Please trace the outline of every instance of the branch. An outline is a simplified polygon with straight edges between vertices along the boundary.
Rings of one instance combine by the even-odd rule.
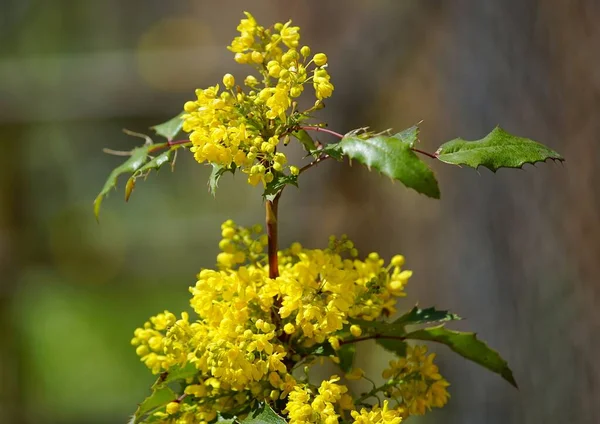
[[[416,152],[427,156],[433,159],[438,159],[437,155],[436,154],[432,154],[422,150],[416,148],[412,148],[410,149]]]
[[[162,143],[156,144],[151,147],[149,151],[151,153],[160,150],[164,148],[169,148],[174,146],[191,144],[192,142],[189,140],[177,140],[175,141],[168,141],[164,143]]]
[[[307,131],[309,131],[324,132],[337,137],[341,139],[345,136],[341,134],[331,130],[325,128],[313,126],[301,126],[298,128]]]
[[[318,158],[314,161],[306,165],[300,169],[298,175],[299,175],[308,169],[327,159],[331,158],[331,156],[325,154],[325,155],[322,156]]]
[[[355,343],[368,340],[379,339],[383,339],[398,340],[403,341],[407,339],[403,336],[397,336],[378,334],[374,334],[374,335],[357,338],[349,340],[346,340],[340,341],[340,345]]]

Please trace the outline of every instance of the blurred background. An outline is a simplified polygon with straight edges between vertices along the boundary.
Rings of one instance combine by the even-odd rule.
[[[470,0],[286,1],[30,0],[0,0],[0,422],[5,423],[122,423],[146,394],[152,379],[129,344],[133,329],[155,313],[167,309],[178,312],[187,308],[188,291],[201,267],[214,266],[220,223],[229,217],[246,226],[264,220],[259,190],[249,187],[241,176],[223,178],[215,200],[206,189],[209,168],[196,164],[189,155],[180,155],[175,174],[165,169],[141,183],[127,205],[123,199],[124,180],[104,203],[99,226],[93,218],[92,202],[111,169],[123,159],[101,153],[103,147],[126,151],[142,141],[123,134],[122,128],[140,132],[177,114],[196,88],[215,84],[226,71],[245,75],[226,49],[246,8],[265,25],[290,18],[302,28],[303,43],[328,54],[335,93],[321,116],[339,133],[363,126],[402,129],[421,121],[421,148],[431,151],[452,138],[480,139],[498,123],[508,131],[542,141],[568,158],[564,165],[551,162],[518,170],[476,171],[432,163],[440,181],[442,200],[433,201],[362,168],[327,161],[301,179],[301,190],[287,190],[280,207],[281,246],[296,240],[313,247],[324,246],[328,234],[348,233],[364,254],[377,249],[386,257],[401,251],[415,273],[402,309],[419,303],[447,308],[468,319],[454,328],[475,330],[507,358],[521,387],[518,392],[500,378],[439,348],[442,371],[452,383],[450,405],[415,423],[600,423],[600,310],[600,179],[595,170],[600,164],[600,4],[592,0]],[[364,367],[375,373],[383,358],[367,346]]]

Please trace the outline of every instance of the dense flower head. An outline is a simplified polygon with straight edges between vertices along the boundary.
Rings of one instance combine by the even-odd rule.
[[[421,415],[433,407],[442,407],[447,403],[449,396],[446,388],[450,385],[440,374],[437,366],[433,362],[436,354],[427,354],[427,346],[408,347],[406,356],[390,362],[390,368],[383,371],[382,376],[389,380],[389,392],[391,396],[401,398],[404,406],[410,415]]]
[[[223,78],[223,90],[219,85],[196,90],[196,99],[184,103],[183,130],[190,133],[191,149],[197,162],[207,162],[226,169],[239,169],[248,175],[248,182],[253,185],[260,183],[267,184],[273,180],[276,175],[297,174],[298,168],[287,163],[287,157],[280,150],[282,144],[286,144],[300,121],[308,118],[310,112],[323,107],[323,100],[331,96],[334,88],[327,70],[327,56],[321,52],[312,56],[309,46],[299,48],[300,30],[289,21],[284,24],[278,23],[268,29],[259,25],[253,16],[247,13],[238,26],[239,36],[235,37],[228,49],[235,54],[234,58],[237,63],[250,65],[260,77],[250,74],[244,79],[242,85],[237,84],[233,75],[227,73]],[[316,101],[314,106],[304,111],[299,110],[296,100],[303,92],[307,84],[313,85]]]
[[[191,368],[193,377],[186,377],[185,402],[172,402],[154,414],[165,422],[182,423],[207,423],[215,420],[218,414],[242,413],[257,402],[280,404],[291,424],[312,423],[332,424],[353,419],[358,422],[398,423],[403,416],[423,413],[426,408],[441,406],[447,402],[446,382],[440,375],[431,355],[422,347],[409,348],[406,357],[399,357],[383,375],[388,381],[382,394],[398,403],[393,409],[385,400],[383,407],[373,406],[351,396],[347,388],[336,375],[316,386],[311,385],[308,380],[293,373],[298,364],[310,365],[319,355],[339,364],[342,347],[369,330],[356,323],[368,323],[394,313],[397,298],[405,295],[404,288],[412,273],[402,269],[404,258],[397,254],[388,264],[375,252],[360,260],[353,243],[345,237],[331,237],[327,249],[308,249],[297,243],[279,252],[279,277],[269,278],[268,255],[264,252],[267,241],[261,226],[246,228],[228,220],[221,227],[222,236],[216,269],[201,269],[196,283],[191,289],[191,306],[197,318],[192,320],[187,312],[176,315],[168,311],[156,315],[135,331],[132,343],[144,364],[156,374]],[[363,378],[363,372],[353,372],[354,378]],[[317,355],[316,351],[328,351]]]

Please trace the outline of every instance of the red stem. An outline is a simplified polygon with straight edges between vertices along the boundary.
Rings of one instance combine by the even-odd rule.
[[[341,139],[345,136],[341,134],[331,130],[325,128],[312,126],[300,126],[299,128],[303,130],[310,131],[324,132],[335,136]]]
[[[191,143],[191,141],[189,140],[178,140],[174,141],[167,141],[166,143],[162,143],[154,145],[150,150],[150,152],[154,152],[161,149],[178,145],[181,145]]]
[[[425,151],[416,148],[412,148],[410,149],[416,152],[427,156],[434,159],[437,159],[437,156],[434,154],[429,153]]]

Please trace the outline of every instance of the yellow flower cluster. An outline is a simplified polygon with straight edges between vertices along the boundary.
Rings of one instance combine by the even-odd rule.
[[[402,420],[400,409],[389,409],[389,403],[386,399],[383,404],[383,408],[376,406],[370,410],[363,408],[359,411],[352,411],[351,414],[354,419],[354,423],[359,424],[399,424]]]
[[[347,386],[336,384],[340,377],[332,376],[331,379],[322,382],[316,393],[306,384],[296,386],[294,390],[289,395],[285,411],[287,414],[290,424],[306,424],[313,423],[338,424],[340,415],[336,411],[336,403],[340,409],[352,409],[352,403],[351,396],[345,393],[348,391]]]
[[[324,381],[318,389],[292,375],[294,365],[314,359],[311,352],[315,346],[332,346],[330,357],[337,364],[342,344],[362,335],[363,329],[352,320],[371,321],[394,313],[396,298],[404,295],[403,289],[412,273],[401,269],[405,259],[398,254],[386,267],[383,259],[373,252],[364,260],[359,260],[353,243],[345,238],[331,238],[327,250],[307,249],[296,243],[279,253],[279,278],[269,278],[268,257],[263,251],[267,241],[260,226],[247,229],[227,220],[222,226],[221,252],[217,257],[218,269],[202,269],[195,286],[191,288],[191,305],[199,319],[193,321],[185,311],[179,318],[168,311],[155,316],[135,331],[132,343],[145,365],[156,374],[193,366],[197,374],[185,381],[186,402],[172,402],[154,415],[166,422],[207,424],[217,418],[217,414],[242,412],[257,402],[285,402],[288,418],[292,424],[311,423],[338,424],[341,413],[362,423],[398,423],[402,412],[420,413],[426,407],[443,405],[447,400],[446,385],[432,361],[433,355],[426,356],[421,348],[410,349],[406,358],[399,358],[383,376],[399,384],[390,386],[390,395],[404,402],[395,410],[387,406],[354,410],[354,401],[337,377]]]
[[[261,82],[253,75],[249,75],[243,80],[247,90],[236,84],[234,76],[227,73],[223,78],[224,91],[220,91],[219,85],[196,91],[196,100],[184,104],[183,131],[190,133],[191,149],[198,163],[206,162],[229,169],[238,168],[248,175],[248,182],[253,185],[267,184],[287,169],[291,175],[297,175],[299,171],[296,166],[287,166],[287,156],[277,151],[281,143],[286,144],[301,119],[307,117],[308,113],[323,106],[322,100],[331,96],[334,88],[327,70],[327,56],[321,52],[312,56],[308,45],[298,49],[300,37],[299,28],[291,25],[291,21],[284,24],[278,23],[271,28],[265,28],[257,24],[253,16],[246,12],[247,19],[242,19],[238,29],[240,35],[234,39],[228,49],[235,53],[235,62],[252,65],[261,77]],[[305,85],[312,83],[317,101],[314,106],[303,112],[296,110],[298,104],[293,100],[302,94]]]
[[[422,346],[408,347],[406,356],[390,362],[390,368],[383,371],[382,377],[390,380],[390,393],[393,398],[402,398],[403,404],[410,415],[422,415],[433,407],[442,407],[447,403],[449,396],[446,388],[450,385],[440,374],[438,368],[433,362],[436,354],[427,354],[427,348],[423,345]]]

